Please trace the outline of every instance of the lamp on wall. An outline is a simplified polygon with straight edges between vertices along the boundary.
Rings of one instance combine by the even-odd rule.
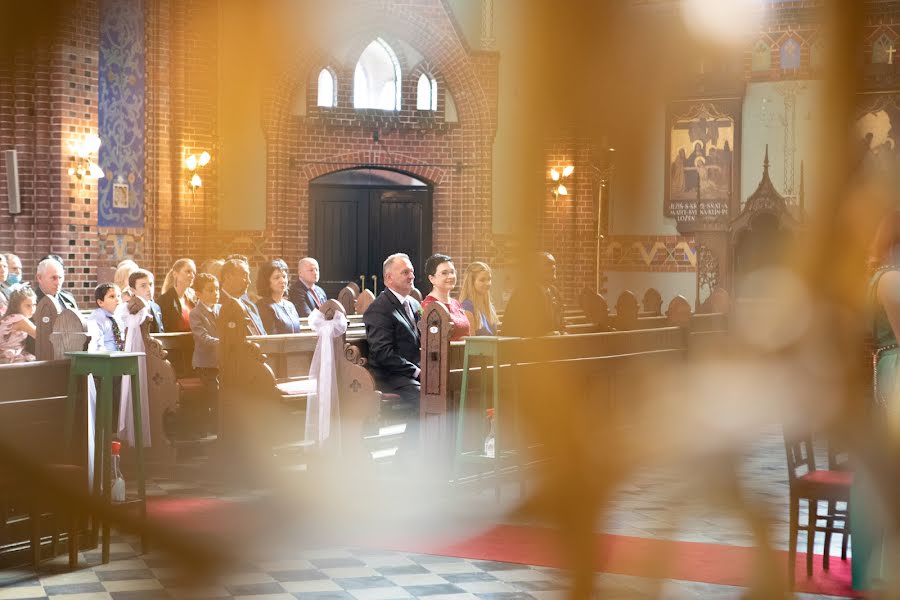
[[[206,165],[210,162],[211,158],[210,154],[206,151],[204,151],[200,154],[190,154],[185,160],[185,166],[191,174],[189,182],[192,194],[194,194],[197,188],[202,187],[202,179],[199,174],[198,170]]]
[[[76,177],[79,181],[84,178],[93,179],[97,179],[105,177],[103,170],[94,160],[101,145],[101,139],[96,134],[91,134],[76,142],[74,141],[70,143],[72,154],[70,158],[70,166],[68,170],[68,175]]]
[[[574,166],[569,165],[564,167],[563,167],[561,171],[554,167],[550,169],[550,177],[553,184],[553,190],[554,198],[558,199],[559,195],[568,196],[568,190],[564,182],[574,172]]]

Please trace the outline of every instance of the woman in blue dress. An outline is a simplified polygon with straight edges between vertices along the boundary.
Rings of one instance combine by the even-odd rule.
[[[257,277],[257,292],[261,298],[256,302],[266,333],[271,334],[280,334],[299,333],[301,329],[301,322],[295,306],[285,296],[288,285],[288,266],[283,260],[277,259],[263,264],[259,269]]]

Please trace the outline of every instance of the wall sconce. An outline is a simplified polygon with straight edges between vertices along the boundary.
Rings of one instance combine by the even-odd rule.
[[[192,154],[185,159],[185,166],[192,175],[189,181],[189,184],[191,188],[192,195],[195,193],[196,189],[202,187],[202,180],[197,170],[210,162],[211,158],[210,154],[206,151],[203,151],[200,155]]]
[[[550,177],[554,185],[553,190],[554,198],[558,199],[559,195],[568,196],[568,190],[564,183],[567,178],[574,172],[574,166],[569,165],[564,167],[563,167],[561,172],[555,167],[551,168],[550,173]]]
[[[102,142],[100,138],[95,134],[91,134],[82,139],[80,142],[71,142],[70,146],[72,153],[68,175],[76,177],[80,182],[83,178],[96,179],[106,177],[101,167],[94,161],[94,157],[98,152]]]

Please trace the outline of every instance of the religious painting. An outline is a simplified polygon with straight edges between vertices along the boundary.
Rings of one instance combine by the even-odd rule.
[[[127,209],[129,205],[129,188],[128,184],[116,183],[113,186],[113,208],[122,209]]]
[[[863,176],[878,178],[894,178],[900,175],[900,154],[897,143],[900,132],[900,93],[873,93],[871,94],[861,94],[855,121],[854,139],[858,145],[856,155],[851,158]]]
[[[666,177],[664,211],[665,216],[675,218],[679,224],[698,223],[727,223],[731,215],[731,207],[734,191],[739,189],[740,100],[736,98],[673,102],[669,107],[666,137]]]

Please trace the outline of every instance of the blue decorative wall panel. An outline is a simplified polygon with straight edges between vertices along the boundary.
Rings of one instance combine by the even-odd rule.
[[[98,225],[102,227],[125,227],[136,228],[144,226],[144,177],[145,63],[145,37],[144,0],[100,0],[99,89],[99,134],[103,142],[99,152],[99,163],[107,176],[99,181]]]

